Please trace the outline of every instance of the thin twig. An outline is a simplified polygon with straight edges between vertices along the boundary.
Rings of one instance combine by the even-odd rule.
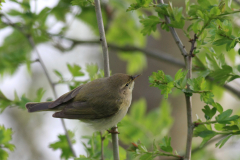
[[[191,160],[191,153],[192,145],[193,131],[194,127],[192,117],[192,96],[188,96],[188,94],[185,94],[186,103],[187,117],[187,126],[188,128],[187,135],[186,150],[184,160]],[[191,44],[191,48],[189,53],[187,57],[187,68],[188,70],[187,79],[191,79],[192,77],[192,58],[194,57],[193,52],[195,49],[195,43],[197,39],[198,38],[196,34],[195,34],[193,39],[190,40]],[[188,84],[187,83],[187,88],[190,89],[190,85]]]
[[[178,35],[176,31],[173,27],[168,26],[172,35],[172,36],[174,39],[178,47],[181,52],[182,56],[183,55],[185,63],[186,65],[187,57],[186,59],[187,55],[187,52],[184,45],[182,44],[181,40]],[[169,24],[171,23],[169,17],[167,16],[165,16],[166,23]],[[164,1],[162,0],[158,1],[162,4],[164,4]]]
[[[120,51],[129,52],[129,54],[133,52],[138,51],[143,53],[152,58],[156,59],[169,63],[173,64],[180,67],[184,67],[186,65],[182,61],[168,54],[161,51],[161,52],[156,51],[148,49],[136,47],[137,46],[132,46],[128,45],[124,46],[120,46],[110,43],[108,43],[108,47],[113,50],[116,50]],[[99,44],[99,41],[97,40],[86,41],[76,40],[69,38],[61,37],[68,40],[69,40],[73,42],[72,45],[68,48],[67,49],[62,47],[61,45],[56,45],[54,46],[62,51],[68,51],[72,49],[76,46],[82,44]]]
[[[240,2],[238,0],[234,0],[234,2],[238,4],[239,6],[240,4]]]
[[[205,147],[223,138],[227,136],[228,135],[221,135],[219,136],[214,138],[205,143],[202,147],[197,147],[192,150],[192,154],[194,154],[198,152],[199,151],[200,151]]]
[[[97,16],[98,27],[100,35],[100,39],[102,46],[104,61],[104,71],[105,77],[109,77],[110,76],[109,61],[108,48],[106,39],[105,34],[103,21],[102,16],[100,2],[100,0],[94,0],[95,4],[96,18]],[[114,160],[119,160],[119,151],[118,138],[117,129],[117,125],[112,128],[112,138],[113,150],[113,154]]]
[[[186,103],[187,115],[187,124],[188,128],[187,137],[186,151],[185,155],[184,160],[191,160],[191,150],[193,133],[193,129],[192,114],[192,97],[185,94]],[[188,69],[187,79],[193,78],[192,77],[192,55],[188,54],[177,33],[175,29],[174,28],[169,26],[170,31],[176,43],[184,58],[186,66],[187,71]],[[169,17],[165,16],[166,23],[169,24],[171,23]],[[189,51],[192,51],[192,53],[195,48],[194,47],[195,42],[194,42],[192,47],[193,49]],[[159,3],[164,4],[164,1],[162,0],[159,1],[161,2]],[[187,85],[188,90],[189,89],[189,85]],[[194,40],[196,37],[197,36],[194,36]]]
[[[104,160],[104,154],[103,143],[105,138],[102,134],[102,131],[100,131],[101,147],[101,160]]]
[[[55,88],[54,89],[54,84],[52,82],[49,74],[48,74],[46,66],[44,64],[39,52],[38,51],[34,42],[31,36],[27,36],[27,38],[33,49],[35,49],[36,52],[38,56],[39,61],[47,78],[48,81],[53,92],[55,99],[57,98],[57,94]],[[74,157],[76,157],[76,154],[73,148],[73,146],[67,130],[65,122],[61,117],[61,122],[64,129],[68,144],[71,150]]]

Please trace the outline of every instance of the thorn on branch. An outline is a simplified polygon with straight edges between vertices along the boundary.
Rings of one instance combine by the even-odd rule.
[[[195,57],[195,54],[193,53],[196,48],[195,45],[196,41],[198,38],[196,34],[194,34],[194,38],[189,40],[190,44],[191,42],[191,47],[190,51],[189,56],[194,57]]]
[[[132,145],[137,148],[138,148],[138,145],[132,142]]]
[[[193,127],[194,125],[194,128],[199,126],[201,124],[198,122],[194,122]]]

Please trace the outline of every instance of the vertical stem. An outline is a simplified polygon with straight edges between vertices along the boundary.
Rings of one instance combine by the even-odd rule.
[[[178,47],[180,51],[184,58],[185,64],[186,66],[187,64],[187,57],[186,59],[187,55],[187,52],[185,48],[185,47],[181,41],[181,40],[178,35],[176,31],[173,27],[169,26],[168,26],[170,30],[170,34],[171,32],[173,39],[174,37],[174,40]],[[171,23],[169,17],[167,16],[165,16],[165,20],[167,24],[170,24]],[[164,1],[162,0],[157,0],[162,4],[164,4]]]
[[[95,8],[97,20],[98,26],[100,37],[100,41],[102,46],[104,62],[104,73],[105,77],[109,77],[110,75],[109,58],[107,42],[106,40],[104,26],[102,16],[100,2],[100,0],[94,0],[95,2]]]
[[[101,160],[104,160],[104,151],[103,146],[104,138],[106,137],[103,137],[102,132],[103,131],[100,131],[101,145]]]
[[[36,52],[38,56],[39,61],[41,65],[46,76],[52,90],[55,98],[56,100],[57,96],[56,91],[53,84],[47,71],[47,69],[43,62],[42,58],[41,58],[40,54],[36,48],[35,44],[31,36],[27,36],[29,42],[33,49],[35,49]],[[74,157],[76,157],[76,154],[73,148],[72,143],[69,136],[64,120],[61,117],[61,122],[63,126],[67,140],[69,146],[71,150]]]
[[[106,39],[105,34],[104,26],[102,16],[100,2],[100,0],[94,0],[95,4],[95,8],[97,20],[99,32],[100,34],[100,39],[102,46],[104,61],[104,71],[105,77],[109,77],[110,76],[109,61],[108,48]],[[114,160],[119,160],[119,147],[118,142],[117,125],[112,128],[112,138],[113,150],[113,154]]]
[[[185,155],[184,160],[191,160],[191,150],[193,133],[193,129],[192,114],[192,97],[185,94],[186,103],[187,119],[187,128],[188,126],[187,134],[186,151]],[[187,58],[187,66],[188,72],[187,79],[193,78],[192,77],[192,57],[190,54]],[[189,85],[186,86],[189,88]]]
[[[188,71],[187,79],[188,79],[192,78],[192,62],[193,50],[195,49],[194,45],[198,36],[194,35],[194,39],[192,40],[191,41],[192,45],[189,55],[187,52],[176,31],[174,28],[169,26],[170,31],[180,51],[184,58],[185,62],[186,68]],[[192,113],[192,97],[190,97],[185,94],[186,103],[187,117],[187,128],[188,126],[187,136],[186,151],[185,155],[184,160],[191,160],[191,149],[193,133]],[[165,20],[167,24],[169,24],[171,23],[169,17],[165,16]],[[164,4],[164,1],[162,0],[157,0],[162,4]],[[189,85],[186,86],[189,88]]]

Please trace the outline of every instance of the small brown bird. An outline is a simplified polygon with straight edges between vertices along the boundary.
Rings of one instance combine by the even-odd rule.
[[[56,100],[55,101],[38,103],[32,102],[26,104],[26,108],[28,109],[28,112],[47,111],[60,111],[54,113],[53,117],[57,118],[78,119],[90,124],[94,129],[98,131],[105,130],[116,125],[126,114],[131,103],[132,97],[132,91],[134,87],[134,80],[141,75],[131,76],[125,74],[119,73],[113,75],[109,77],[97,79],[90,82],[86,84],[82,85],[63,95]]]

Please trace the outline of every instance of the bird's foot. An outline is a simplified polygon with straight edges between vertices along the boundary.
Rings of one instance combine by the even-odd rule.
[[[119,127],[114,127],[110,130],[106,130],[108,131],[108,133],[116,134],[120,134],[116,129]]]

